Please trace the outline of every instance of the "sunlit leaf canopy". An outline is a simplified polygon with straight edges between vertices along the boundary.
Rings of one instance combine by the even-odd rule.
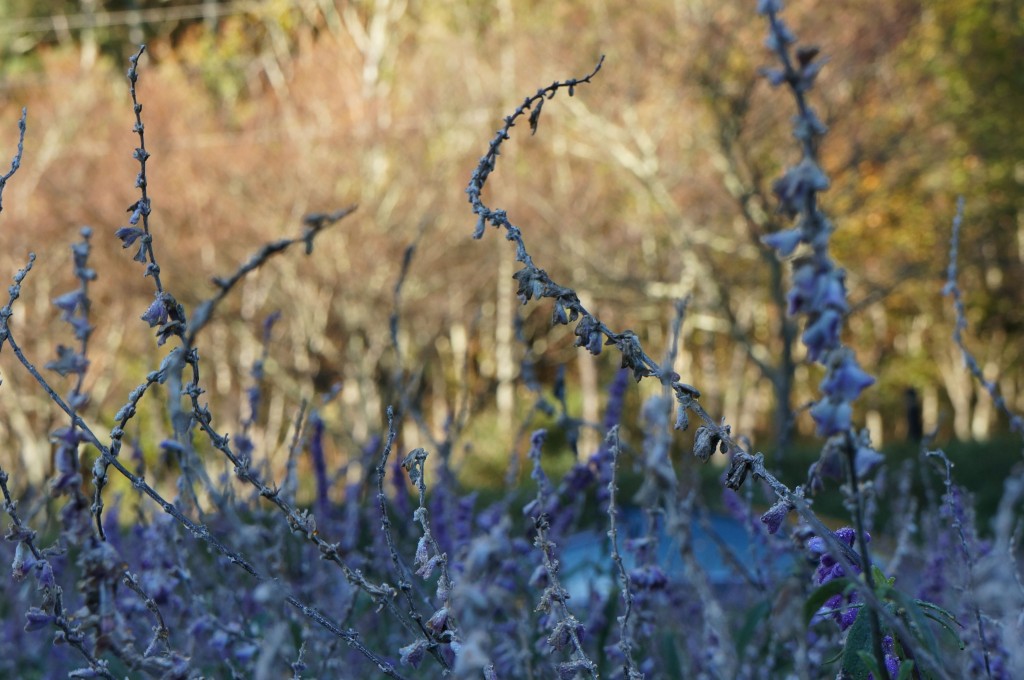
[[[133,200],[132,115],[123,71],[140,41],[148,44],[139,86],[146,122],[154,237],[167,284],[186,307],[210,295],[209,277],[231,271],[263,242],[294,233],[303,215],[359,203],[359,212],[323,238],[312,257],[282,259],[247,281],[199,346],[216,370],[207,373],[209,397],[224,417],[240,417],[248,367],[258,356],[261,320],[277,309],[284,311],[267,376],[277,389],[265,407],[264,441],[271,446],[285,438],[290,413],[301,396],[342,385],[335,408],[364,435],[378,429],[396,369],[413,374],[426,419],[437,428],[465,394],[484,433],[509,431],[529,400],[519,379],[527,346],[548,385],[561,364],[579,377],[569,403],[594,421],[618,363],[574,350],[571,329],[550,327],[551,310],[543,305],[518,308],[510,246],[493,231],[478,243],[463,188],[503,117],[540,86],[588,72],[603,53],[607,63],[592,85],[545,105],[534,136],[524,124],[504,147],[487,198],[507,210],[552,278],[577,289],[610,326],[633,329],[651,352],[665,351],[675,298],[692,294],[678,370],[737,430],[770,443],[779,431],[780,397],[795,409],[814,398],[820,379],[793,342],[793,383],[781,390],[779,375],[786,373],[782,310],[787,268],[774,261],[759,237],[789,226],[770,192],[773,180],[799,157],[790,135],[791,105],[758,72],[772,62],[749,2],[404,2],[335,2],[331,0],[71,2],[51,1],[0,4],[0,150],[13,154],[21,106],[30,111],[23,167],[5,192],[0,270],[13,273],[34,249],[39,273],[13,321],[35,356],[50,356],[60,325],[50,301],[71,286],[70,245],[82,224],[95,228],[96,303],[125,321],[96,328],[91,381],[95,417],[120,399],[159,359],[139,317],[152,301],[152,288],[113,237]],[[984,437],[1002,426],[966,375],[949,337],[951,313],[941,288],[956,195],[968,201],[962,265],[972,325],[971,341],[989,375],[1019,404],[1024,260],[1024,143],[1018,116],[1024,102],[1024,10],[1014,2],[871,0],[866,2],[792,2],[788,8],[802,41],[819,45],[827,61],[812,99],[830,129],[820,156],[833,183],[822,204],[837,226],[835,254],[846,268],[852,304],[846,340],[880,381],[860,399],[858,416],[882,442],[905,437],[904,398],[908,387],[922,395],[926,424],[951,437]],[[5,370],[0,425],[3,437],[23,440],[30,460],[33,426],[56,417],[20,375]],[[417,244],[399,300],[401,367],[390,345],[388,323],[405,248]],[[483,457],[504,455],[502,436],[476,436],[473,449]],[[797,415],[796,435],[812,433],[806,412]],[[515,340],[518,314],[527,344]]]

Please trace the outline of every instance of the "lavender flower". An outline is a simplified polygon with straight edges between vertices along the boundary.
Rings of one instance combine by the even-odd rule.
[[[51,613],[48,613],[36,607],[32,607],[26,613],[26,624],[24,630],[30,632],[49,628],[56,621],[56,616]]]
[[[896,654],[894,638],[890,635],[883,636],[882,645],[884,655],[886,670],[890,678],[898,678],[901,662]],[[868,673],[869,680],[875,680],[874,674]]]
[[[773,186],[773,191],[780,200],[780,209],[790,218],[797,216],[806,209],[807,205],[813,201],[814,194],[829,188],[829,182],[827,177],[814,160],[805,156],[796,166],[789,168],[782,178],[776,181]]]
[[[820,385],[820,389],[825,395],[841,401],[850,402],[856,399],[864,389],[874,384],[876,379],[861,369],[851,351],[845,349],[832,353],[829,359],[828,372],[825,378]]]
[[[795,36],[777,16],[779,0],[759,0],[773,28],[766,44],[779,54],[781,66],[763,71],[773,85],[789,87],[798,103],[794,132],[804,155],[773,185],[780,214],[794,221],[762,239],[779,257],[794,257],[787,311],[802,318],[806,355],[825,370],[810,414],[827,443],[807,485],[791,490],[769,472],[749,441],[709,414],[699,392],[673,371],[672,352],[660,367],[646,353],[636,333],[612,330],[584,308],[574,290],[558,285],[535,263],[507,213],[482,204],[484,184],[517,120],[536,132],[543,104],[561,88],[572,92],[594,74],[541,88],[506,119],[466,188],[481,237],[487,225],[503,228],[521,267],[514,277],[521,302],[549,298],[553,325],[575,324],[574,343],[596,356],[610,345],[622,355],[601,423],[570,416],[578,395],[561,370],[553,391],[561,409],[537,405],[519,430],[529,434],[535,497],[523,506],[514,484],[480,491],[484,507],[464,487],[454,461],[474,459],[463,420],[476,401],[447,417],[440,443],[434,417],[421,400],[430,366],[409,380],[399,351],[396,379],[371,386],[401,393],[400,414],[389,409],[386,441],[371,420],[348,432],[327,407],[298,413],[284,483],[274,481],[281,398],[265,396],[275,377],[267,358],[271,320],[263,326],[264,354],[254,361],[240,411],[241,430],[219,432],[203,391],[222,368],[201,363],[196,335],[214,316],[215,307],[242,277],[294,241],[311,248],[314,234],[348,212],[309,214],[301,238],[270,243],[232,276],[214,278],[215,295],[197,305],[191,318],[159,279],[150,227],[146,145],[136,90],[140,51],[130,64],[140,194],[116,237],[154,279],[155,297],[142,316],[162,344],[173,335],[181,343],[133,390],[116,414],[78,412],[92,405],[81,381],[89,367],[89,246],[87,230],[72,250],[79,289],[52,299],[81,345],[57,347],[48,369],[77,383],[62,398],[25,358],[8,323],[29,266],[17,275],[0,315],[0,337],[71,421],[55,427],[51,492],[70,497],[53,523],[51,498],[27,493],[24,515],[48,529],[37,533],[20,514],[1,468],[2,509],[10,520],[4,543],[14,581],[0,605],[13,615],[0,622],[0,675],[113,677],[114,670],[177,679],[228,672],[240,677],[282,675],[404,677],[513,678],[773,677],[784,672],[813,678],[823,672],[828,644],[856,637],[850,629],[860,611],[883,619],[885,637],[876,634],[876,662],[891,676],[907,671],[911,655],[924,674],[1012,676],[1011,623],[979,604],[967,654],[919,643],[923,627],[892,610],[892,582],[873,587],[862,527],[863,492],[857,488],[884,460],[864,431],[854,431],[853,404],[875,380],[841,342],[848,303],[845,274],[828,253],[834,227],[818,208],[818,196],[830,183],[816,155],[824,128],[806,97],[824,63],[816,47],[793,47]],[[948,478],[943,515],[910,517],[931,540],[929,559],[904,561],[905,570],[938,597],[979,594],[957,574],[963,560],[1012,562],[1013,548],[982,542],[971,526],[970,498]],[[705,462],[718,450],[728,455],[726,506],[755,542],[746,556],[705,523],[689,461],[680,466],[669,425],[673,408],[677,430],[696,420],[693,454]],[[839,630],[804,630],[796,610],[805,585],[773,568],[790,542],[772,539],[795,509],[806,522],[789,529],[796,544],[812,530],[822,534],[806,543],[816,562],[814,581],[858,589],[831,597],[817,617],[836,620]],[[858,529],[841,528],[842,560],[803,495],[846,464],[846,488]],[[634,439],[635,463],[644,472],[640,512],[616,506],[614,477],[620,422]],[[101,516],[107,479],[118,475],[137,499]],[[658,380],[637,418],[624,404],[629,378]],[[616,432],[588,458],[577,457],[576,434],[583,427]],[[539,396],[550,368],[540,360],[524,365],[523,380]],[[734,494],[748,479],[767,484],[775,502],[756,519],[753,483]],[[84,497],[80,450],[95,457],[93,506]],[[702,574],[701,548],[712,538],[723,563]],[[343,465],[330,470],[325,439],[329,431]],[[409,443],[413,438],[440,451],[428,468],[426,450]],[[156,399],[166,399],[169,414],[145,412]],[[564,439],[537,428],[556,418]],[[943,519],[959,530],[959,544],[938,527]],[[127,434],[138,444],[128,459],[120,455]],[[109,421],[109,436],[93,432],[88,423]],[[404,459],[387,457],[402,442],[411,449]],[[616,539],[621,530],[630,555],[619,556]],[[426,471],[442,480],[426,493]],[[575,596],[582,581],[588,592],[579,608]],[[535,608],[523,598],[536,588]],[[541,465],[542,447],[555,454]],[[420,495],[410,503],[410,479]]]
[[[161,326],[167,323],[169,318],[169,311],[166,299],[163,294],[158,294],[141,318],[142,320],[147,322],[150,327]]]
[[[828,352],[839,347],[839,337],[841,318],[838,312],[833,309],[827,309],[819,314],[813,314],[802,336],[802,340],[808,351],[808,359],[817,360],[824,357]]]
[[[122,227],[115,231],[115,237],[121,240],[123,248],[131,247],[138,239],[144,235],[144,231],[138,227],[132,226],[130,227]]]
[[[401,663],[409,665],[414,668],[418,668],[426,656],[427,648],[427,642],[424,640],[418,640],[410,644],[402,647],[399,650]]]
[[[778,532],[789,513],[795,508],[788,499],[780,499],[760,517],[760,521],[765,525],[770,534],[774,534]]]
[[[766,245],[776,250],[781,257],[790,257],[804,237],[800,229],[790,229],[784,230],[762,237],[762,242]]]
[[[809,410],[817,426],[818,435],[826,437],[848,431],[852,424],[852,407],[849,401],[824,397]]]

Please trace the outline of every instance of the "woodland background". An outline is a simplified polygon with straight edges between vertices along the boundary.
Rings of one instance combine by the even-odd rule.
[[[284,450],[295,405],[303,396],[340,389],[333,403],[359,442],[380,427],[397,370],[411,375],[427,423],[440,430],[458,403],[469,405],[472,448],[457,453],[469,484],[499,481],[518,416],[533,402],[522,381],[524,366],[550,379],[562,365],[571,373],[569,403],[585,420],[596,422],[618,359],[580,352],[566,327],[551,328],[546,306],[518,307],[509,244],[498,238],[471,241],[475,221],[462,190],[502,117],[541,85],[588,72],[602,53],[607,63],[585,95],[546,103],[542,134],[506,146],[490,202],[506,207],[555,280],[573,286],[610,327],[632,328],[655,353],[666,347],[675,298],[692,295],[684,330],[681,375],[704,392],[703,403],[768,452],[814,432],[803,406],[815,396],[820,375],[804,364],[793,323],[784,320],[786,269],[758,239],[784,224],[772,207],[771,180],[797,159],[788,133],[791,110],[757,72],[769,59],[748,1],[698,0],[335,2],[331,0],[71,2],[40,0],[0,3],[0,147],[13,155],[21,106],[29,111],[23,166],[5,192],[0,271],[14,274],[32,249],[40,256],[12,322],[30,357],[49,358],[63,329],[50,300],[73,285],[70,247],[83,223],[95,228],[93,303],[124,323],[99,323],[93,335],[86,419],[107,417],[157,361],[150,334],[138,320],[153,294],[113,235],[135,195],[131,105],[124,73],[129,55],[148,43],[139,95],[144,104],[155,239],[166,281],[187,309],[213,292],[209,276],[229,273],[262,243],[294,233],[303,214],[359,203],[358,212],[320,240],[313,257],[274,259],[230,301],[202,347],[209,398],[225,431],[243,416],[249,367],[259,357],[262,319],[281,309],[266,369],[265,417],[253,436],[259,450]],[[968,200],[961,266],[971,324],[968,344],[1018,412],[1024,408],[1024,166],[1024,5],[1014,0],[850,0],[791,3],[790,21],[821,41],[830,60],[816,86],[816,107],[832,131],[822,152],[823,169],[834,180],[824,207],[839,228],[831,244],[837,260],[847,265],[851,302],[848,343],[880,382],[857,402],[878,446],[906,439],[906,389],[920,394],[925,429],[945,440],[989,440],[1004,427],[950,339],[954,314],[941,293],[956,195]],[[24,373],[6,365],[0,394],[0,462],[21,482],[37,484],[49,470],[50,444],[35,433],[58,428],[62,417]],[[391,350],[387,323],[397,304],[401,357]],[[394,294],[407,247],[416,245],[400,297]],[[160,429],[159,416],[141,413],[134,427]],[[348,445],[337,434],[329,456],[342,457]],[[407,449],[418,445],[416,427],[401,433]],[[636,405],[646,393],[643,384],[628,397]]]

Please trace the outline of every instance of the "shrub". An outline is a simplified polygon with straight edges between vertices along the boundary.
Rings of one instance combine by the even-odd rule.
[[[592,86],[604,62],[584,77],[552,83],[526,98],[492,138],[466,189],[480,239],[494,226],[512,245],[521,268],[514,276],[522,304],[550,299],[553,324],[574,325],[575,345],[596,355],[608,348],[621,356],[621,369],[610,385],[604,422],[588,424],[570,415],[561,376],[552,386],[529,380],[537,400],[527,419],[529,482],[519,488],[519,452],[510,456],[506,492],[488,499],[460,486],[450,457],[465,424],[461,411],[429,449],[401,450],[398,426],[421,418],[413,387],[397,375],[396,396],[381,432],[353,450],[343,470],[328,468],[324,441],[345,425],[326,421],[319,407],[300,403],[282,479],[249,437],[264,396],[263,363],[272,351],[274,316],[263,324],[264,353],[252,368],[247,417],[234,435],[220,431],[203,397],[199,336],[241,279],[298,244],[310,254],[319,235],[354,209],[306,215],[299,235],[265,245],[231,275],[213,279],[218,291],[189,313],[162,281],[150,218],[145,131],[138,95],[140,48],[127,70],[135,120],[138,199],[115,236],[152,281],[155,298],[139,316],[154,332],[163,358],[100,431],[82,417],[94,308],[90,299],[92,231],[86,227],[72,249],[77,288],[52,300],[75,338],[44,365],[69,385],[63,395],[25,354],[8,322],[36,256],[16,274],[0,316],[0,340],[66,417],[66,425],[52,433],[55,469],[47,489],[29,489],[16,501],[9,475],[0,468],[0,486],[9,523],[4,550],[13,570],[1,600],[0,669],[10,677],[352,677],[565,678],[750,677],[1021,677],[1024,593],[1015,554],[1016,516],[1024,490],[1019,468],[1008,477],[989,539],[976,529],[970,494],[957,484],[945,453],[927,448],[900,470],[891,470],[854,421],[853,403],[875,381],[841,340],[847,305],[844,272],[828,251],[834,227],[817,201],[830,184],[816,156],[827,131],[808,100],[823,61],[816,48],[797,46],[777,0],[759,1],[777,65],[762,72],[772,84],[789,91],[796,105],[793,130],[802,158],[773,184],[779,208],[794,227],[764,236],[764,243],[792,264],[789,313],[803,322],[802,343],[824,371],[819,400],[808,408],[824,444],[806,479],[791,487],[772,473],[747,441],[703,407],[700,392],[672,369],[687,301],[676,304],[675,338],[658,363],[631,330],[615,331],[584,306],[574,288],[554,282],[529,252],[524,235],[506,211],[484,204],[483,191],[516,124],[538,131],[545,100]],[[545,463],[555,437],[575,450],[581,427],[597,428],[603,440],[556,480]],[[694,464],[726,456],[721,482],[725,518],[715,515],[694,479]],[[135,444],[125,433],[140,409],[159,404],[169,436]],[[852,525],[832,531],[813,511],[815,497],[839,493]],[[622,404],[630,381],[657,380],[662,389],[634,416]],[[954,223],[947,291],[963,319],[955,266],[963,203]],[[176,478],[149,471],[138,447],[157,446]],[[693,459],[672,460],[672,436],[693,426]],[[641,479],[633,499],[624,499],[618,484],[627,459]],[[919,505],[908,489],[920,479],[943,490]],[[0,191],[22,163],[26,115],[22,115],[17,153]],[[111,493],[111,478],[128,480],[138,501]],[[876,527],[878,498],[890,497],[890,525]],[[619,426],[635,418],[644,440],[630,444]],[[393,316],[390,330],[397,353],[399,317]],[[893,538],[877,548],[871,534]],[[1014,430],[1023,421],[1007,411]]]

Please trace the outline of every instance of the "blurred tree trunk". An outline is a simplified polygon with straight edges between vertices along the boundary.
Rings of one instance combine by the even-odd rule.
[[[505,435],[512,431],[515,406],[515,379],[519,371],[515,360],[513,304],[515,297],[513,286],[513,261],[508,252],[507,244],[504,239],[496,239],[501,252],[499,256],[497,311],[495,335],[496,349],[496,374],[497,382],[496,401],[501,431]],[[515,18],[512,0],[498,0],[499,32],[501,36],[500,73],[499,81],[502,85],[502,117],[515,107],[518,98],[516,71],[516,58],[514,44]],[[505,180],[505,193],[510,204],[516,204],[515,181]]]
[[[217,34],[218,26],[217,0],[203,0],[203,19],[204,29],[211,34]]]
[[[95,22],[95,15],[97,7],[97,0],[82,0],[81,9],[82,13],[90,16],[90,20],[82,31],[81,38],[80,64],[83,71],[88,70],[94,65],[99,52],[98,44],[96,39]]]
[[[947,396],[953,409],[953,428],[955,436],[962,441],[968,441],[971,436],[971,402],[973,394],[973,380],[968,371],[964,368],[962,355],[960,349],[954,345],[952,341],[948,341],[947,351],[937,353],[935,361],[944,385]]]

